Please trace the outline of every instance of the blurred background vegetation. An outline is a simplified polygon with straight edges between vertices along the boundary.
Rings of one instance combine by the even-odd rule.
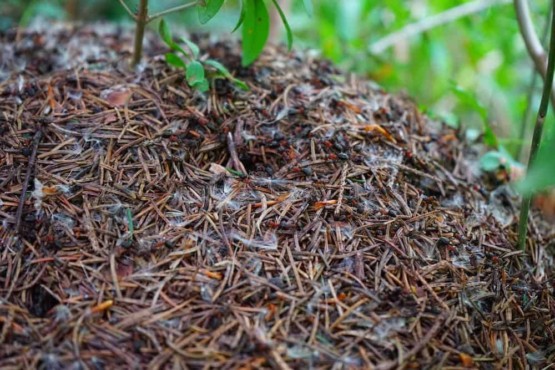
[[[533,68],[519,33],[512,2],[505,0],[481,0],[480,10],[454,20],[447,17],[453,10],[478,1],[434,0],[314,0],[314,15],[309,16],[303,7],[303,0],[291,0],[293,4],[288,17],[295,35],[295,47],[316,49],[344,69],[372,79],[389,91],[407,93],[426,113],[440,118],[451,125],[464,127],[471,136],[475,136],[485,129],[492,128],[501,143],[513,156],[522,160],[521,144],[529,139],[541,92],[541,80],[532,87]],[[61,20],[73,18],[83,21],[103,20],[132,23],[116,0],[2,0],[0,4],[0,29],[28,24],[38,17]],[[220,14],[205,26],[199,26],[194,11],[171,16],[168,21],[187,27],[190,31],[231,32],[238,17],[238,0],[229,0]],[[548,20],[549,2],[530,2],[538,34],[543,34]],[[405,28],[429,24],[435,20],[442,24],[427,30],[410,32],[410,36],[392,37]],[[153,12],[177,5],[184,1],[150,1]],[[528,97],[532,101],[529,124],[524,127]],[[136,0],[126,0],[132,9],[136,8]],[[547,134],[553,130],[548,118]]]

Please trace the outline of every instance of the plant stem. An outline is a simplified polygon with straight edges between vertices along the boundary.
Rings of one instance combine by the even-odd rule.
[[[546,64],[546,53],[537,34],[536,34],[529,7],[528,0],[513,0],[518,23],[521,34],[529,55],[534,63],[536,69],[537,69],[546,84],[546,75],[547,71]],[[553,107],[555,107],[555,90],[552,93],[551,99]]]
[[[137,20],[137,17],[131,10],[127,5],[124,0],[119,0],[119,1],[122,6],[132,19]]]
[[[548,59],[547,72],[545,78],[541,101],[535,126],[530,151],[530,155],[527,168],[529,170],[534,163],[540,146],[543,128],[549,104],[553,80],[553,76],[555,68],[555,7],[552,7],[551,28],[550,41]],[[532,195],[524,195],[522,201],[520,213],[518,246],[520,250],[525,250],[527,232],[528,216]]]
[[[139,63],[142,57],[143,41],[144,36],[145,28],[148,22],[148,0],[140,0],[139,9],[136,19],[136,25],[134,47],[133,57],[131,63],[131,67],[136,67]]]
[[[520,134],[518,137],[523,141],[521,141],[515,154],[515,158],[520,161],[524,161],[527,153],[524,152],[525,137],[530,136],[527,132],[528,125],[532,117],[533,102],[535,94],[536,86],[539,77],[537,69],[533,66],[532,71],[532,76],[528,90],[526,106],[526,110],[524,114],[520,129]],[[549,35],[549,28],[553,4],[553,2],[547,14],[544,26],[542,30],[541,41],[542,45],[545,44]]]
[[[156,19],[164,16],[171,13],[176,12],[195,6],[200,2],[198,1],[194,1],[192,2],[174,7],[160,12],[152,15],[153,16],[148,17],[147,23],[148,21],[148,23]]]

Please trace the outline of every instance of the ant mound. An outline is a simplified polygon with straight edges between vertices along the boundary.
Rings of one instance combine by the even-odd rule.
[[[147,42],[145,62],[134,72],[126,68],[132,36],[111,26],[59,27],[0,35],[2,57],[0,91],[0,221],[0,367],[67,368],[75,365],[90,368],[316,368],[483,367],[487,368],[543,366],[555,362],[555,314],[553,257],[549,252],[555,237],[538,214],[532,217],[527,252],[516,251],[516,202],[508,185],[485,179],[476,164],[476,154],[459,132],[422,115],[410,100],[390,95],[362,79],[350,77],[307,52],[292,52],[270,47],[252,67],[241,68],[238,43],[197,38],[202,57],[218,60],[250,88],[244,91],[228,80],[215,77],[207,94],[192,90],[186,84],[183,71],[170,68],[164,61],[165,48],[152,35]]]

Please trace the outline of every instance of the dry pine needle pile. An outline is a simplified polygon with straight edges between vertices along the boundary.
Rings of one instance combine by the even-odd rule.
[[[555,302],[553,298],[553,234],[536,214],[532,219],[528,254],[515,251],[516,203],[510,188],[479,173],[475,154],[460,133],[422,115],[411,101],[388,94],[364,80],[341,73],[330,64],[305,53],[270,48],[252,68],[241,68],[238,43],[197,39],[205,56],[217,59],[251,87],[245,92],[223,79],[214,80],[209,94],[189,90],[181,72],[168,67],[163,60],[164,49],[153,36],[147,40],[147,61],[134,73],[126,68],[132,38],[129,31],[100,25],[79,28],[56,26],[0,36],[0,368],[119,368],[321,369],[461,367],[500,368],[543,367],[555,361]]]

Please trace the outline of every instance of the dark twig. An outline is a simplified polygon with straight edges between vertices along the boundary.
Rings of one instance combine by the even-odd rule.
[[[548,68],[546,65],[546,53],[542,45],[538,36],[535,31],[528,3],[528,0],[513,0],[518,23],[523,40],[536,69],[542,77],[545,83],[547,83]],[[555,106],[555,92],[552,92],[550,97],[552,105]]]
[[[532,70],[532,74],[527,96],[526,109],[522,119],[519,136],[517,136],[523,140],[519,144],[518,150],[515,154],[524,161],[524,155],[523,151],[524,147],[524,139],[526,135],[529,121],[532,119],[533,109],[533,99],[537,85],[539,75],[537,69],[534,67]],[[542,30],[541,41],[544,45],[549,34],[549,27],[551,16],[551,8],[547,14],[546,21],[544,26]],[[554,6],[552,2],[551,7]]]
[[[229,132],[227,136],[227,141],[229,153],[231,158],[232,167],[236,170],[239,171],[244,174],[247,175],[246,169],[245,168],[241,162],[239,158],[237,153],[235,144],[232,136]]]
[[[26,195],[32,173],[34,169],[37,156],[38,147],[43,135],[42,128],[39,128],[35,134],[33,140],[33,148],[31,156],[29,160],[28,165],[26,176],[22,188],[22,192],[20,197],[16,214],[16,222],[15,227],[16,233],[20,233],[21,222]]]
[[[553,75],[555,68],[555,17],[552,16],[551,23],[551,32],[549,50],[547,71],[540,105],[537,118],[531,145],[528,167],[529,170],[534,163],[540,146],[543,128],[548,108],[553,81]],[[532,195],[525,195],[522,200],[520,213],[518,245],[519,249],[524,250],[526,242],[527,230],[528,216]],[[555,12],[555,8],[553,8],[551,12]]]

